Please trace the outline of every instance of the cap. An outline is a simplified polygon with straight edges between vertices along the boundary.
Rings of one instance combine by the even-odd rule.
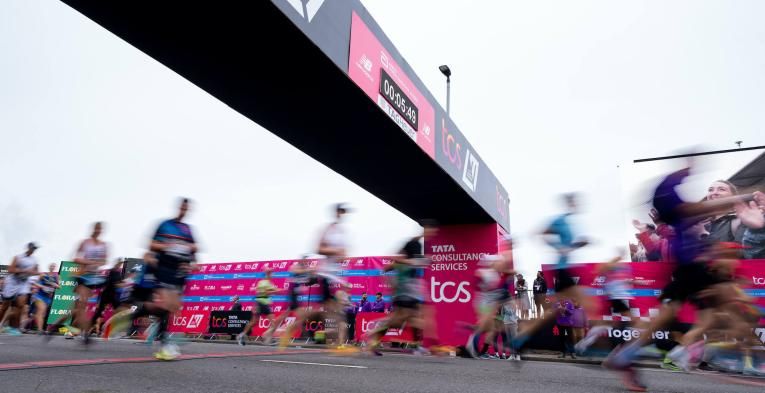
[[[27,244],[27,248],[30,249],[37,249],[40,247],[34,242],[30,242]]]
[[[352,210],[350,206],[346,203],[339,203],[335,205],[335,211],[351,212]]]

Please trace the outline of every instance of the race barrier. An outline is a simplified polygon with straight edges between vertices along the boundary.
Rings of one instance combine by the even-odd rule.
[[[182,309],[170,321],[169,328],[172,333],[204,334],[208,332],[212,312],[230,310],[234,296],[239,296],[243,311],[251,312],[256,309],[255,299],[257,282],[265,276],[265,270],[272,270],[272,283],[282,291],[273,295],[271,309],[276,317],[288,309],[287,282],[290,268],[298,260],[265,261],[199,264],[199,271],[189,277],[184,294],[184,303]],[[392,263],[389,257],[359,257],[347,259],[341,262],[343,270],[342,274],[351,287],[348,291],[351,301],[356,302],[360,300],[364,291],[372,298],[376,292],[381,292],[386,303],[390,304],[390,284],[382,269],[384,265]],[[316,308],[320,299],[317,286],[301,288],[299,299],[306,307]],[[268,319],[260,317],[253,328],[252,335],[258,336],[263,334],[271,324]],[[290,315],[276,331],[277,335],[296,319]],[[319,326],[305,326],[303,332],[319,329]],[[319,260],[307,260],[308,266],[316,266]],[[334,284],[336,290],[340,285]]]
[[[630,317],[625,320],[638,319],[642,321],[649,321],[658,314],[660,304],[658,298],[662,290],[669,282],[674,265],[662,262],[624,262],[630,268],[634,282],[631,294],[634,298],[629,301]],[[590,294],[598,297],[601,311],[595,315],[588,315],[588,320],[603,321],[617,321],[625,318],[618,315],[611,314],[605,294],[606,277],[598,272],[598,263],[580,263],[570,265],[570,271],[578,284],[587,288]],[[765,260],[743,260],[737,268],[736,275],[740,280],[740,284],[745,293],[754,298],[756,302],[761,308],[765,308]],[[693,323],[695,319],[695,310],[691,305],[686,303],[683,307],[678,317],[681,323]],[[542,265],[543,273],[551,292],[554,287],[554,275],[555,265]],[[765,320],[760,320],[762,326]]]

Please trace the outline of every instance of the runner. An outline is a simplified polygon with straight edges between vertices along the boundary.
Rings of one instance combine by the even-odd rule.
[[[335,221],[327,226],[320,239],[317,253],[326,257],[319,260],[315,272],[316,280],[320,288],[320,299],[321,309],[337,322],[337,332],[338,344],[335,350],[339,352],[356,352],[356,348],[346,344],[347,336],[347,327],[343,321],[345,320],[342,307],[335,297],[332,286],[345,288],[348,283],[340,277],[341,273],[340,263],[347,255],[347,236],[342,221],[345,215],[351,211],[346,203],[340,203],[335,206]]]
[[[256,303],[257,309],[253,313],[250,320],[242,332],[237,335],[237,343],[243,347],[246,343],[246,338],[252,328],[257,322],[262,315],[271,323],[264,336],[265,342],[270,343],[271,337],[278,325],[274,323],[274,317],[271,308],[272,301],[271,294],[278,292],[278,288],[274,286],[271,281],[272,273],[272,269],[265,269],[265,278],[258,281],[256,288]]]
[[[94,333],[98,336],[101,331],[101,325],[103,321],[103,313],[109,305],[113,313],[117,312],[121,302],[118,292],[118,288],[122,280],[122,273],[124,262],[120,259],[107,273],[103,287],[98,299],[98,303],[90,321],[91,329],[89,333]]]
[[[88,302],[94,290],[103,287],[107,279],[98,269],[105,264],[108,256],[108,245],[100,239],[103,227],[102,222],[96,222],[93,226],[91,236],[79,243],[74,260],[78,267],[78,271],[75,275],[77,284],[74,290],[76,296],[71,311],[72,325],[75,329],[69,329],[65,338],[73,338],[73,333],[79,331],[83,339],[83,344],[87,345],[90,343],[89,334],[91,323],[87,315],[87,308]],[[58,320],[48,326],[47,333],[55,332],[71,315],[64,315]]]
[[[42,275],[37,283],[34,284],[38,289],[37,293],[32,297],[36,308],[35,317],[35,321],[38,333],[41,334],[45,332],[44,327],[45,322],[44,320],[48,313],[49,308],[52,302],[55,291],[59,286],[59,279],[57,271],[56,273],[57,264],[51,262],[48,272]]]
[[[478,321],[466,344],[466,348],[473,358],[492,358],[486,354],[491,342],[495,345],[495,352],[500,352],[497,335],[502,336],[504,332],[501,314],[501,307],[511,298],[509,289],[511,280],[515,273],[510,267],[509,263],[500,255],[490,255],[481,259],[478,264],[479,268],[475,270],[477,294],[475,304]],[[482,337],[484,338],[482,349],[478,349]]]
[[[632,292],[632,282],[633,282],[631,270],[627,263],[620,262],[624,256],[620,254],[609,261],[598,265],[597,272],[605,277],[605,293],[609,301],[610,311],[612,315],[618,314],[622,317],[612,328],[623,331],[630,327],[638,328],[631,323],[632,319],[630,312],[629,302],[633,299]],[[576,343],[574,347],[577,354],[582,355],[600,338],[608,334],[609,325],[599,325],[593,327],[582,340]],[[620,339],[614,337],[613,345],[615,346],[619,344]]]
[[[692,161],[689,159],[685,168],[670,174],[663,179],[654,191],[653,204],[660,219],[675,229],[676,235],[670,239],[670,247],[676,267],[672,275],[672,280],[664,289],[660,298],[662,305],[658,316],[652,320],[647,330],[631,343],[614,350],[604,363],[605,367],[623,372],[625,386],[631,391],[645,391],[645,387],[637,380],[637,376],[631,365],[641,348],[649,343],[654,332],[672,323],[683,303],[718,282],[703,263],[699,263],[698,259],[705,249],[705,245],[699,237],[697,229],[704,218],[716,212],[724,212],[730,210],[735,204],[750,201],[752,196],[742,195],[697,202],[685,202],[679,195],[677,189],[691,172]],[[681,347],[674,352],[681,353],[686,349]]]
[[[8,269],[9,275],[5,278],[2,296],[3,303],[0,307],[0,321],[4,318],[6,312],[8,312],[8,321],[9,327],[5,329],[5,332],[12,335],[20,335],[21,331],[19,330],[22,314],[27,304],[29,295],[31,291],[31,278],[38,274],[38,264],[37,260],[33,255],[38,246],[33,242],[29,242],[25,252],[14,257]]]
[[[305,307],[301,307],[299,299],[301,287],[307,285],[311,279],[312,270],[307,266],[306,259],[310,256],[304,255],[301,259],[293,263],[290,267],[289,271],[291,275],[288,279],[288,309],[277,317],[272,324],[275,327],[272,333],[276,331],[287,318],[294,312],[296,321],[286,328],[280,340],[280,347],[284,349],[294,333],[294,329],[291,325],[295,325],[298,320],[302,321],[306,313]],[[271,336],[264,338],[264,345],[272,345]]]
[[[177,345],[171,343],[166,333],[170,316],[180,309],[182,292],[188,275],[192,270],[192,264],[195,260],[195,255],[197,248],[190,226],[183,222],[190,205],[190,200],[183,198],[180,203],[178,215],[174,218],[163,221],[155,232],[149,247],[151,252],[155,253],[155,258],[149,258],[146,263],[156,282],[156,287],[154,291],[154,299],[138,304],[134,308],[115,314],[105,325],[105,334],[110,335],[116,331],[126,329],[131,320],[144,316],[153,315],[157,317],[159,321],[157,336],[162,344],[161,349],[153,355],[160,360],[172,360],[181,355]]]
[[[394,282],[393,307],[391,314],[374,329],[369,333],[366,341],[369,351],[377,356],[383,355],[379,350],[380,342],[390,328],[401,328],[407,323],[414,329],[422,330],[424,326],[420,311],[420,307],[424,300],[424,293],[425,285],[423,281],[424,269],[429,265],[429,261],[424,255],[424,239],[434,236],[438,230],[434,222],[422,221],[423,233],[409,240],[399,252],[392,263],[383,268],[383,272],[394,271],[395,275]],[[419,348],[419,352],[427,352]]]
[[[569,269],[569,259],[572,252],[587,245],[588,240],[577,239],[570,224],[570,217],[578,213],[578,198],[576,194],[570,193],[563,195],[563,201],[566,207],[567,212],[559,216],[543,231],[542,236],[546,243],[554,249],[558,255],[557,264],[555,268],[554,289],[558,298],[565,299],[572,299],[579,303],[588,314],[592,311],[593,305],[582,288],[578,286]],[[525,329],[521,331],[513,342],[514,350],[519,351],[530,337],[545,325],[550,324],[556,319],[556,311],[552,309],[545,311],[545,316],[535,320]]]

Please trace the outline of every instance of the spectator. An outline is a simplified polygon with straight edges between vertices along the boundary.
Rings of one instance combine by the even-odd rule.
[[[355,324],[356,326],[356,316],[362,307],[358,307],[361,302],[353,303],[349,303],[343,310],[345,314],[348,327],[348,336],[350,341],[355,344],[357,342]],[[366,300],[365,299],[366,294],[364,292],[362,300]]]
[[[361,300],[355,304],[357,308],[358,312],[371,312],[371,308],[372,304],[368,301],[367,294],[366,292],[363,292],[361,296]]]
[[[525,279],[522,274],[518,274],[517,277],[516,286],[517,296],[519,300],[518,305],[520,313],[520,319],[524,320],[529,319],[530,303],[528,285]]]
[[[379,291],[376,295],[376,300],[372,303],[371,307],[371,311],[377,313],[384,313],[386,310],[386,305],[383,299],[382,293]]]
[[[573,303],[567,299],[561,299],[554,305],[557,313],[556,322],[556,326],[559,332],[561,355],[558,358],[565,358],[566,354],[570,354],[571,358],[576,359],[573,350],[573,340],[572,321],[573,309],[574,311]]]
[[[633,220],[632,224],[639,232],[636,236],[640,244],[644,250],[646,261],[652,261],[673,262],[671,258],[672,251],[670,247],[672,240],[676,234],[672,227],[662,222],[655,209],[651,209],[649,214],[655,225],[643,223],[638,220]],[[640,261],[639,255],[636,261]]]
[[[546,299],[546,294],[548,289],[547,284],[542,271],[538,271],[537,277],[533,283],[534,305],[536,313],[536,318],[542,318],[543,314],[543,305]]]
[[[573,309],[571,318],[571,322],[573,333],[573,343],[577,343],[584,338],[584,331],[587,324],[587,319],[586,314],[584,310],[580,304],[576,300],[573,303]]]

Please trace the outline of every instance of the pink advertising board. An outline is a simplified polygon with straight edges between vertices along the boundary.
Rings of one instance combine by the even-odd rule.
[[[273,285],[282,290],[273,296],[272,311],[278,315],[288,309],[287,280],[289,269],[297,260],[280,260],[276,261],[263,261],[201,264],[198,271],[189,277],[184,293],[184,300],[182,308],[171,321],[170,330],[174,332],[191,333],[203,333],[208,330],[210,311],[231,309],[232,299],[236,295],[240,296],[243,310],[250,311],[255,310],[255,289],[258,281],[263,278],[265,269],[271,269]],[[363,291],[371,294],[382,292],[389,304],[390,285],[387,277],[382,275],[381,269],[386,264],[392,263],[389,257],[359,257],[346,259],[342,263],[344,277],[351,285],[350,293],[352,301],[358,301]],[[319,300],[317,287],[301,288],[302,303],[310,306]],[[315,265],[318,261],[310,260],[309,265]],[[262,321],[257,326],[267,324]]]
[[[431,267],[425,273],[427,291],[426,296],[427,302],[435,307],[435,320],[437,324],[437,338],[441,343],[449,345],[464,345],[470,332],[461,326],[477,322],[474,307],[475,291],[475,271],[479,260],[486,254],[496,254],[498,250],[498,224],[468,225],[442,226],[436,236],[425,241],[425,251],[432,259]]]
[[[424,151],[435,160],[435,113],[433,107],[412,82],[394,58],[384,47],[378,39],[357,14],[353,11],[351,27],[350,49],[348,73],[350,78]]]

